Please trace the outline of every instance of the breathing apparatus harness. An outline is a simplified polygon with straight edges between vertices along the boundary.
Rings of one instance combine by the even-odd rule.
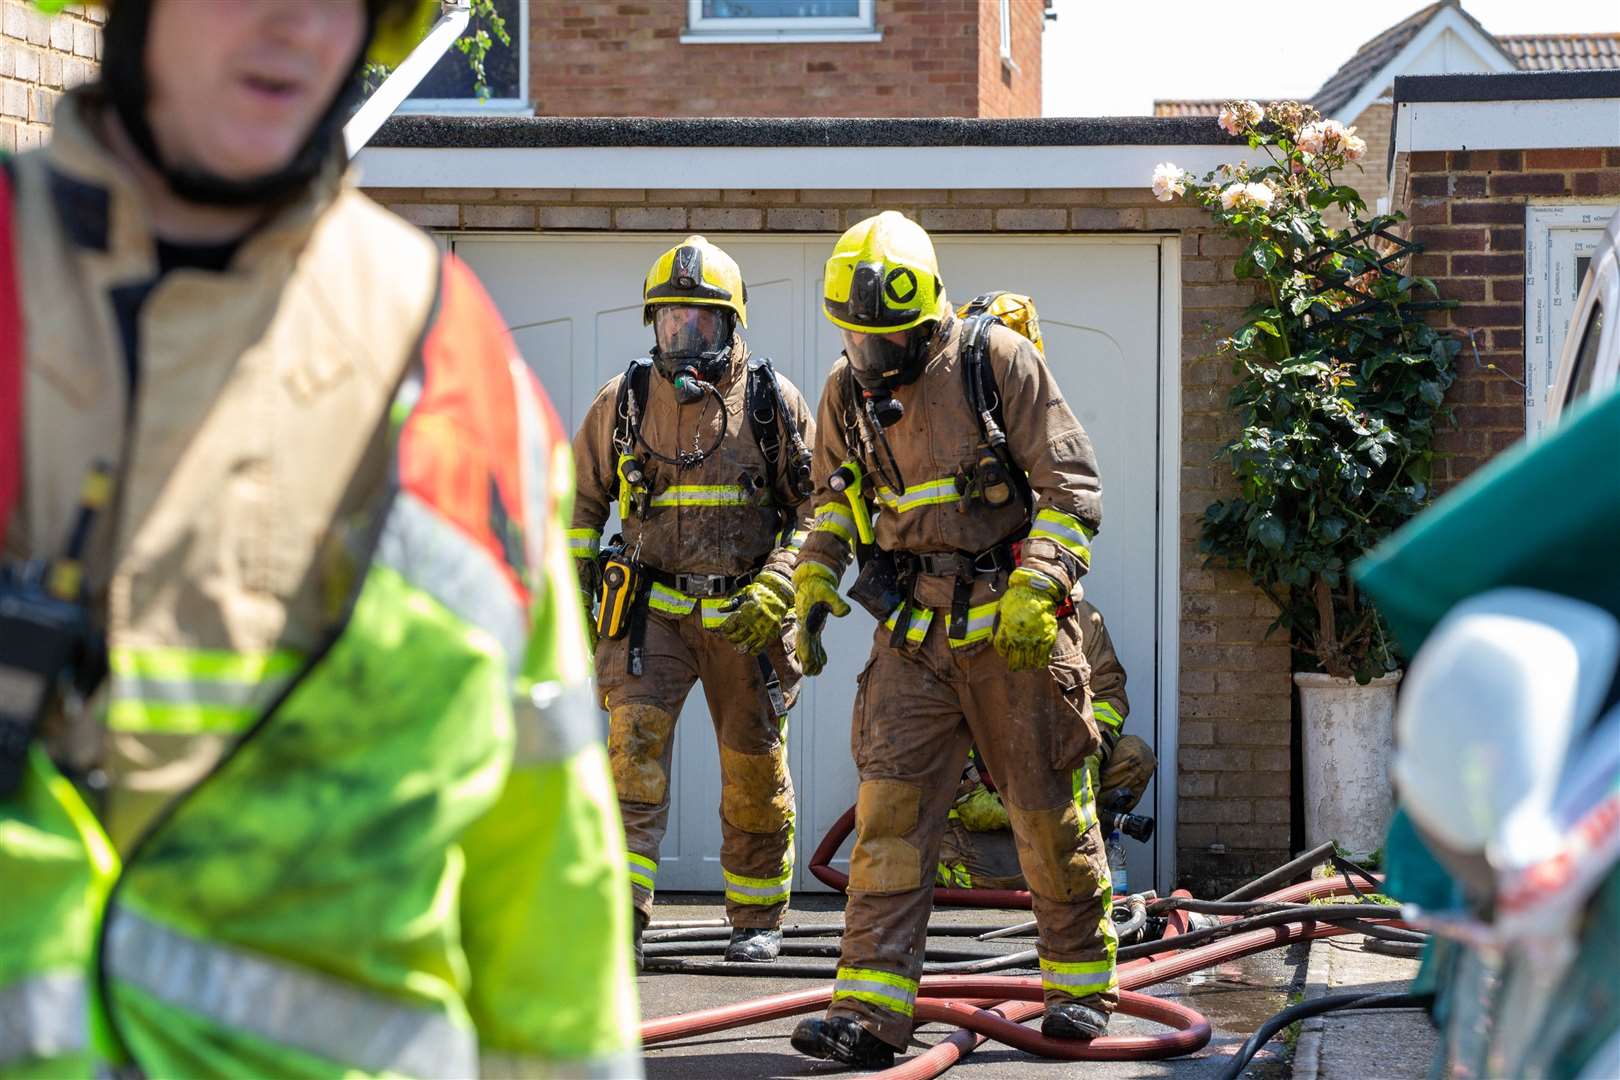
[[[1007,537],[981,553],[892,553],[877,547],[868,527],[862,530],[863,508],[855,510],[859,535],[854,547],[859,571],[847,594],[882,622],[898,610],[890,642],[892,648],[904,645],[912,614],[908,600],[917,574],[937,574],[955,577],[948,634],[952,639],[965,639],[973,578],[1014,569],[1017,563],[1016,549],[1033,523],[1034,497],[1027,474],[1010,452],[1004,426],[1003,403],[989,357],[990,327],[1005,324],[987,309],[998,293],[986,293],[977,297],[963,309],[959,350],[965,395],[977,421],[982,439],[979,462],[955,476],[957,489],[964,504],[976,499],[995,509],[1018,497],[1025,508],[1024,522]],[[857,490],[867,474],[898,494],[906,491],[905,481],[883,429],[898,422],[904,410],[889,394],[891,388],[869,389],[861,385],[851,365],[846,367],[842,387],[845,436],[856,457],[836,472],[830,484],[837,491]]]
[[[696,467],[716,451],[729,433],[729,417],[723,397],[712,381],[704,378],[696,364],[684,364],[671,373],[665,371],[665,363],[655,347],[648,360],[636,359],[632,364],[621,384],[616,410],[617,424],[614,437],[614,448],[618,456],[634,455],[638,447],[657,460],[681,470]],[[649,444],[643,436],[642,423],[650,371],[655,366],[671,383],[678,403],[683,406],[702,402],[705,397],[712,395],[719,407],[720,425],[718,432],[708,447],[684,451],[677,447],[674,456],[666,455]]]
[[[811,454],[786,405],[773,364],[767,356],[749,359],[745,373],[744,410],[764,463],[763,484],[745,471],[739,483],[757,498],[774,503],[777,534],[785,534],[792,525],[790,510],[812,495]],[[626,669],[633,675],[641,675],[647,592],[654,581],[698,598],[728,595],[752,581],[759,568],[734,576],[666,572],[640,563],[639,541],[632,549],[619,534],[602,550],[597,578],[601,582],[598,633],[611,640],[630,635]],[[725,400],[713,383],[691,372],[689,378],[700,387],[687,404],[713,393],[721,408],[721,432],[708,448],[669,456],[656,451],[643,437],[641,426],[656,357],[633,359],[618,387],[612,443],[619,485],[616,494],[622,517],[647,518],[650,508],[650,494],[643,462],[635,454],[639,446],[655,459],[682,469],[695,467],[716,451],[729,432]],[[780,692],[774,671],[766,673],[767,688],[774,686],[773,707]],[[789,495],[786,504],[775,501],[783,486]]]

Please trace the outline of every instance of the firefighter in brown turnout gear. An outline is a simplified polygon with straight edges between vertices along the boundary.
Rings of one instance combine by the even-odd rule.
[[[809,675],[826,661],[817,639],[822,618],[849,612],[836,587],[852,555],[863,563],[849,595],[880,617],[869,663],[859,677],[851,740],[860,780],[842,951],[829,1013],[800,1022],[792,1041],[800,1052],[862,1066],[886,1066],[910,1036],[941,835],[971,743],[981,748],[1003,796],[1037,917],[1048,1036],[1099,1036],[1117,1002],[1109,881],[1091,793],[1073,782],[1102,745],[1089,699],[1081,626],[1069,601],[1089,563],[1089,543],[1101,520],[1100,486],[1093,450],[1034,344],[986,314],[957,319],[947,304],[931,240],[919,226],[893,211],[856,224],[840,238],[825,269],[824,310],[844,332],[844,355],[834,364],[821,399],[814,456],[815,518],[794,573],[800,660]]]
[[[655,349],[601,389],[574,440],[578,473],[570,542],[597,628],[596,673],[603,704],[609,711],[609,752],[627,834],[639,963],[641,934],[651,915],[659,852],[669,816],[672,742],[676,718],[694,682],[701,679],[719,744],[721,776],[722,869],[732,934],[727,960],[770,961],[778,955],[793,863],[794,795],[787,764],[786,724],[801,678],[794,656],[791,572],[808,522],[813,421],[800,393],[764,359],[751,359],[740,331],[746,324],[746,290],[736,261],[700,236],[691,236],[655,261],[644,282],[644,320],[655,329]],[[618,502],[623,532],[599,552],[599,539],[612,502]]]
[[[1092,711],[1104,744],[1099,756],[1087,759],[1083,776],[1078,770],[1073,783],[1097,794],[1104,832],[1115,815],[1127,814],[1139,804],[1158,764],[1150,746],[1136,735],[1122,735],[1123,724],[1130,711],[1125,689],[1126,675],[1099,610],[1087,600],[1078,600],[1074,606],[1083,631],[1083,651],[1089,668]],[[946,822],[936,874],[936,884],[956,888],[1027,890],[1007,814],[999,792],[987,786],[976,753],[965,771]],[[1150,826],[1152,819],[1129,819]]]

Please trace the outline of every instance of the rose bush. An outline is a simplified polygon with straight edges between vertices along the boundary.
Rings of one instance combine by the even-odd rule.
[[[1453,380],[1457,341],[1424,323],[1424,312],[1451,305],[1437,299],[1433,281],[1403,272],[1416,248],[1393,233],[1400,214],[1369,214],[1361,197],[1336,174],[1367,151],[1355,130],[1297,103],[1231,102],[1219,113],[1222,129],[1246,137],[1256,163],[1219,169],[1197,181],[1169,162],[1155,168],[1151,189],[1162,202],[1180,197],[1207,210],[1219,229],[1243,242],[1235,275],[1261,284],[1260,296],[1220,348],[1232,355],[1238,382],[1228,399],[1243,421],[1240,434],[1220,450],[1238,482],[1239,494],[1210,504],[1202,517],[1201,548],[1214,564],[1243,569],[1279,608],[1277,623],[1327,673],[1367,681],[1398,666],[1393,644],[1376,610],[1355,588],[1348,571],[1354,561],[1428,503],[1435,430],[1450,419],[1442,398]]]

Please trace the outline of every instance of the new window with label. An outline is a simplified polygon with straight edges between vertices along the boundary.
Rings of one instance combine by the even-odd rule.
[[[867,40],[874,36],[873,0],[688,0],[688,26],[682,40],[721,39],[777,40],[782,38],[832,40]]]
[[[528,33],[528,0],[493,0],[494,12],[503,19],[510,44],[502,44],[482,19],[474,18],[459,40],[467,40],[482,31],[491,37],[484,60],[485,80],[489,97],[481,101],[477,93],[474,74],[467,56],[455,44],[448,49],[413,92],[402,108],[404,112],[517,111],[527,109]]]

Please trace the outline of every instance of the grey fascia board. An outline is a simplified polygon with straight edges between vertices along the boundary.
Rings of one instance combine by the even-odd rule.
[[[1212,117],[1029,118],[1025,119],[933,118],[878,119],[854,118],[644,118],[403,115],[389,119],[368,144],[375,148],[515,149],[577,147],[801,147],[831,146],[854,147],[1196,145],[1239,145],[1243,142],[1224,133]]]

